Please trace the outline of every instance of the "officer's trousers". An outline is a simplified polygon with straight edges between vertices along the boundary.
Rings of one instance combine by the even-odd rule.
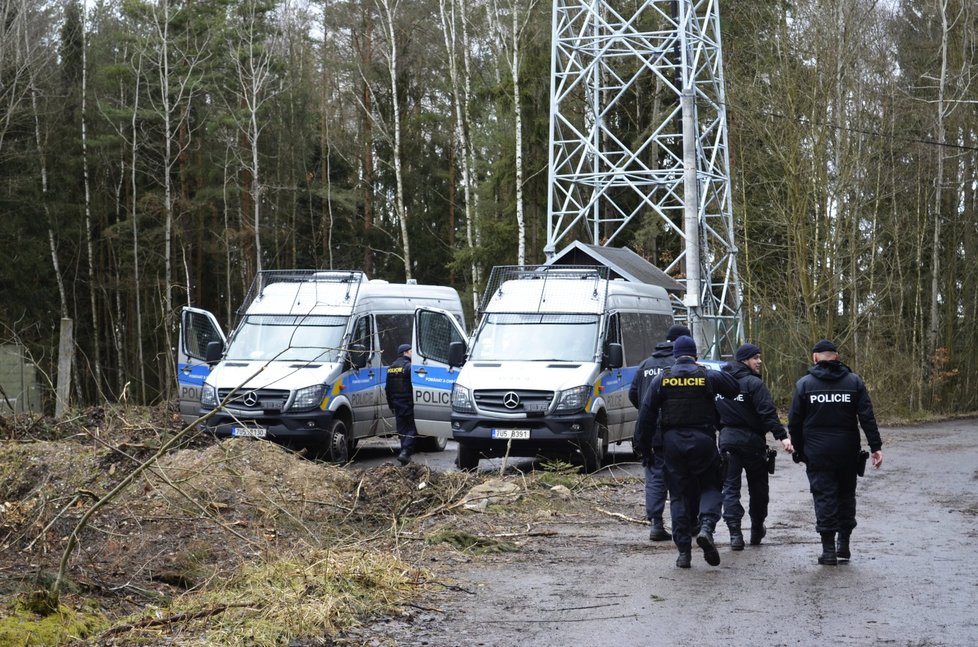
[[[715,433],[701,430],[672,429],[664,432],[665,472],[669,491],[674,543],[681,552],[691,550],[691,512],[698,508],[700,524],[713,532],[720,517],[722,504],[720,464],[720,458],[716,445]]]
[[[401,449],[409,453],[413,453],[417,434],[414,417],[414,412],[413,403],[409,404],[411,405],[399,403],[395,401],[393,410],[395,415],[396,430],[400,440]]]
[[[646,518],[650,520],[662,518],[667,494],[667,486],[664,471],[665,460],[663,454],[662,448],[654,452],[650,464],[646,464],[644,468],[645,474],[645,498]]]
[[[855,497],[857,477],[855,466],[844,461],[838,466],[833,468],[823,467],[816,469],[808,468],[807,473],[813,498],[816,517],[816,530],[819,534],[826,532],[837,532],[850,533],[856,526],[856,502]]]
[[[762,450],[730,448],[727,452],[727,470],[723,488],[723,518],[729,527],[732,523],[739,527],[745,511],[741,503],[742,475],[745,472],[749,496],[749,516],[753,525],[762,524],[767,517],[769,502],[769,475],[767,469],[766,453]]]

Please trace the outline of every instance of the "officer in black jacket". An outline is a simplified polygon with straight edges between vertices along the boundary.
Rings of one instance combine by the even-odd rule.
[[[831,341],[823,339],[812,348],[813,367],[796,384],[789,413],[788,428],[794,449],[805,463],[816,514],[816,530],[820,533],[823,551],[818,560],[819,564],[834,565],[841,559],[850,559],[849,535],[856,526],[856,487],[860,446],[859,428],[861,427],[870,448],[873,466],[878,469],[883,463],[882,444],[869,395],[862,378],[840,361],[837,348]]]
[[[653,453],[642,457],[645,475],[645,500],[646,516],[651,525],[649,539],[653,541],[666,541],[672,538],[671,534],[664,528],[663,513],[667,496],[667,487],[664,474],[664,462],[661,433],[656,433],[651,442]],[[629,390],[629,400],[634,407],[640,407],[644,390],[654,377],[674,364],[673,349],[674,342],[680,335],[690,336],[690,331],[685,325],[675,324],[667,331],[666,340],[657,344],[652,355],[644,360],[637,369]]]
[[[768,432],[781,441],[785,451],[791,453],[792,447],[787,433],[780,421],[770,392],[760,377],[762,363],[761,350],[757,345],[745,343],[735,351],[735,360],[724,365],[723,370],[737,379],[741,391],[735,399],[717,398],[717,405],[722,425],[719,438],[720,451],[727,456],[727,471],[723,488],[723,517],[730,533],[731,550],[742,551],[745,545],[741,524],[745,512],[740,500],[742,481],[742,473],[746,473],[749,496],[749,514],[751,522],[750,545],[759,545],[766,534],[764,522],[767,516],[769,499],[769,475],[767,463],[767,446],[765,437]]]
[[[398,348],[398,356],[387,370],[385,389],[388,406],[395,415],[396,428],[400,441],[401,449],[397,459],[402,465],[406,465],[411,459],[417,434],[414,417],[414,403],[411,376],[411,360],[412,350],[410,344],[401,344]]]
[[[697,350],[693,338],[681,335],[674,343],[675,364],[656,376],[644,393],[637,420],[633,444],[644,456],[651,452],[652,437],[661,425],[674,540],[680,554],[676,563],[679,568],[689,568],[691,561],[691,532],[687,506],[698,499],[700,530],[696,538],[708,564],[716,566],[721,561],[713,539],[713,532],[720,517],[722,503],[720,461],[716,443],[717,414],[715,404],[717,395],[734,399],[740,391],[734,377],[720,371],[710,371],[695,362]]]

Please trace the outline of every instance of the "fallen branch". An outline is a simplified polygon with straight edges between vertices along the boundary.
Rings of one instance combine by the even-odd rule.
[[[632,523],[643,525],[649,525],[648,520],[635,518],[619,513],[608,511],[601,508],[595,508],[595,510],[609,516],[613,517]]]
[[[220,614],[232,608],[249,607],[254,605],[247,603],[239,603],[235,604],[222,605],[213,608],[195,612],[182,613],[162,618],[151,618],[139,622],[116,626],[107,630],[100,635],[99,641],[111,635],[117,634],[139,629],[161,626],[209,617]]]

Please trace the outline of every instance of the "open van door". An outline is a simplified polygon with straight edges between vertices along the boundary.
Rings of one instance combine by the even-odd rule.
[[[414,409],[416,426],[420,435],[437,437],[441,449],[452,435],[450,423],[451,411],[451,393],[457,374],[457,367],[449,367],[449,345],[453,342],[465,342],[465,331],[452,314],[445,310],[429,307],[422,307],[415,310],[412,343],[412,382],[414,393]]]
[[[212,342],[219,342],[222,349],[226,343],[226,336],[214,316],[208,311],[184,306],[181,313],[181,322],[177,355],[178,396],[181,416],[185,424],[190,424],[200,416],[200,401],[201,391],[204,381],[211,371],[207,361],[208,345]]]

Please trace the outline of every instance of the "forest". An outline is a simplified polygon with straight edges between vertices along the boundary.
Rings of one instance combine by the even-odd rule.
[[[547,170],[552,4],[535,0],[87,0],[0,0],[0,344],[22,345],[49,385],[56,381],[60,320],[74,320],[73,404],[160,403],[173,396],[178,313],[185,304],[212,310],[228,327],[257,270],[297,268],[363,269],[372,278],[452,285],[470,308],[493,265],[542,262],[547,235]],[[844,361],[866,379],[878,410],[895,419],[978,410],[978,4],[970,0],[728,0],[720,5],[736,238],[747,339],[763,347],[766,379],[781,404],[804,369],[813,341],[829,336],[841,346]],[[660,221],[649,217],[615,240],[664,268],[680,243]],[[614,117],[622,131],[643,132],[657,88],[652,83],[636,90]],[[631,12],[642,0],[617,0],[620,12]]]

